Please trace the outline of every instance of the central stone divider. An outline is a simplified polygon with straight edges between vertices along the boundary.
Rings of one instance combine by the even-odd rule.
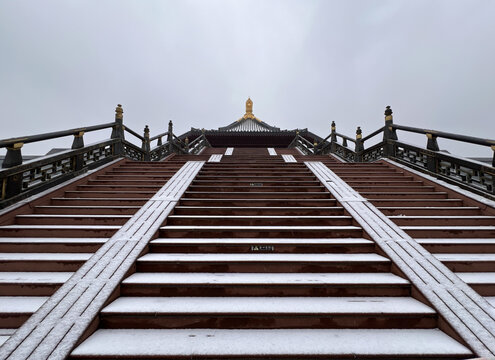
[[[337,175],[321,162],[303,162],[369,235],[384,252],[407,277],[412,283],[435,308],[445,320],[480,357],[495,358],[495,314],[490,304],[413,239],[395,224]]]
[[[81,337],[89,328],[103,306],[110,297],[137,259],[198,173],[204,164],[204,161],[188,161],[149,201],[72,276],[0,349],[0,359],[65,359]]]

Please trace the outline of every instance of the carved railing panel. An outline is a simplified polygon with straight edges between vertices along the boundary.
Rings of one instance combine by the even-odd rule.
[[[361,157],[362,155],[362,161],[365,162],[369,162],[377,160],[383,157],[384,152],[383,147],[383,142],[381,142],[363,151]]]
[[[145,156],[145,151],[133,144],[124,140],[123,143],[124,156],[127,158],[138,161],[143,161]]]
[[[18,166],[6,169],[0,171],[0,178],[2,182],[2,189],[0,201],[0,207],[6,206],[16,200],[32,194],[61,182],[65,181],[89,168],[94,168],[104,164],[112,160],[116,157],[113,153],[113,149],[118,140],[112,139],[104,142],[74,150],[65,151],[57,154],[33,160]],[[82,164],[80,164],[82,158]]]
[[[336,143],[335,144],[335,154],[347,161],[354,162],[355,160],[356,153],[352,150],[340,144]]]

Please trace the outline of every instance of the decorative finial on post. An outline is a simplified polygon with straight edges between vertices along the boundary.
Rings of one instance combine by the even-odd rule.
[[[168,127],[167,139],[170,155],[173,151],[173,125],[172,120],[169,120]]]
[[[185,144],[186,153],[189,153],[189,140],[187,136],[184,140]]]
[[[386,109],[384,113],[385,117],[385,121],[392,120],[393,120],[393,115],[392,117],[393,112],[391,108],[391,106],[386,106]]]
[[[118,120],[123,120],[123,109],[121,104],[118,104],[115,110],[115,119]]]
[[[115,143],[114,147],[114,155],[124,155],[124,149],[122,141],[125,139],[124,133],[123,118],[123,109],[121,104],[118,104],[115,110],[115,124],[112,129],[111,139],[119,139],[119,142]]]
[[[361,152],[364,151],[364,146],[362,140],[362,131],[360,127],[358,126],[356,130],[356,134],[355,151],[356,155],[355,156],[355,161],[357,162],[361,162],[362,158]]]
[[[331,134],[330,141],[331,143],[330,148],[330,152],[334,153],[336,150],[337,137],[336,134],[336,126],[335,121],[332,121],[331,126]]]
[[[144,156],[143,160],[145,161],[149,161],[151,160],[150,155],[150,137],[149,135],[150,133],[148,125],[145,125],[142,143],[142,149],[144,152]]]
[[[384,113],[385,117],[385,123],[383,137],[384,144],[383,148],[384,156],[391,157],[395,156],[395,150],[394,144],[391,142],[399,139],[397,136],[396,131],[393,127],[393,112],[390,106],[386,106],[386,109]]]

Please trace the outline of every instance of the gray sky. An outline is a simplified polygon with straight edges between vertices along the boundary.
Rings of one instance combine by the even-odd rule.
[[[152,135],[165,130],[169,118],[174,121],[176,134],[183,133],[191,127],[215,128],[229,124],[243,115],[245,101],[249,95],[254,102],[253,112],[259,118],[272,125],[289,129],[306,127],[323,137],[329,133],[331,120],[337,121],[337,131],[353,136],[356,126],[361,126],[365,135],[383,125],[383,112],[386,105],[392,105],[395,123],[495,139],[493,112],[495,93],[495,0],[475,0],[305,1],[205,1],[104,1],[54,1],[0,0],[0,138],[27,135],[113,121],[116,103],[124,104],[124,124],[140,133],[147,123]],[[60,142],[25,146],[22,153],[29,154],[42,152],[53,146],[70,146],[72,140],[68,138]],[[443,140],[439,147],[491,157],[491,150],[478,151],[464,147],[453,149]],[[426,137],[411,137],[412,141],[425,146]],[[98,135],[104,139],[110,131]]]

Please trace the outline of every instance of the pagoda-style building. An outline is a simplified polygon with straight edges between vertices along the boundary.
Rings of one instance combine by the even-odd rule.
[[[454,359],[495,358],[495,165],[440,152],[438,142],[445,138],[495,149],[495,141],[394,124],[391,107],[387,107],[383,127],[365,137],[359,127],[354,137],[339,134],[333,122],[330,135],[317,136],[305,129],[283,130],[265,123],[253,114],[253,102],[248,98],[244,117],[216,130],[194,129],[182,135],[174,135],[172,121],[166,132],[152,136],[147,125],[142,136],[124,125],[123,106],[116,107],[115,122],[52,133],[0,140],[7,153],[0,175],[2,187],[0,208],[0,359]],[[72,148],[30,161],[22,158],[22,148],[31,142],[57,138],[62,144],[66,136],[72,137]],[[406,144],[399,140],[401,131],[425,134],[426,146]],[[84,133],[111,130],[110,138],[89,146],[84,143]],[[368,147],[366,141],[379,135],[379,143]]]

